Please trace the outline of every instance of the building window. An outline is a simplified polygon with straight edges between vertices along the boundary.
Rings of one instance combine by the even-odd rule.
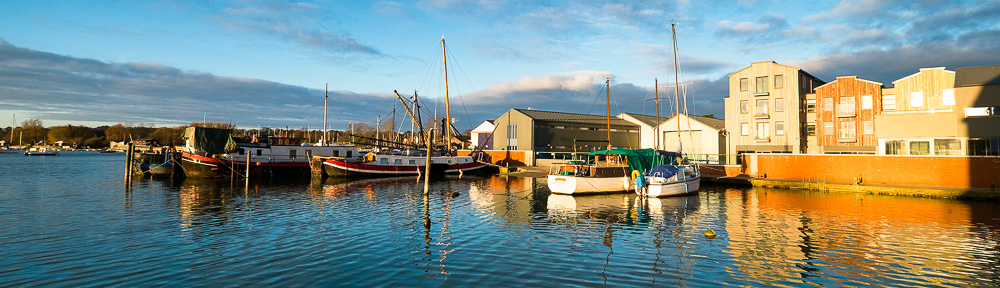
[[[776,98],[775,101],[775,112],[783,112],[784,110],[784,99],[782,98]]]
[[[831,122],[825,122],[824,125],[824,136],[831,136],[835,135],[834,132],[834,124]]]
[[[914,91],[916,92],[911,92],[910,99],[910,107],[923,107],[924,105],[923,95],[922,91]]]
[[[968,155],[1000,155],[1000,139],[977,138],[979,139],[969,139],[967,143],[968,151]]]
[[[756,104],[755,112],[754,116],[757,117],[768,117],[769,108],[768,105],[768,100],[766,99],[758,99],[755,104]]]
[[[851,117],[856,116],[855,111],[855,98],[849,96],[847,97],[840,97],[840,102],[838,106],[839,110],[838,115],[841,117]]]
[[[962,151],[961,142],[959,139],[934,139],[935,150],[935,155],[963,155]]]
[[[862,97],[861,95],[862,102],[862,109],[868,109],[868,110],[872,109],[873,105],[872,99],[872,95],[863,95]]]
[[[741,127],[740,132],[741,132],[741,136],[749,136],[749,124],[747,123],[741,123]]]
[[[758,140],[769,140],[770,132],[770,123],[766,122],[758,122],[757,125],[757,131],[755,139]]]
[[[755,94],[759,94],[768,93],[768,88],[767,83],[768,81],[767,76],[758,76],[760,77],[756,77],[756,85]]]
[[[806,135],[809,136],[815,136],[816,134],[816,124],[814,123],[807,123],[805,128],[806,130]]]
[[[885,111],[891,111],[896,110],[896,99],[895,95],[883,95],[882,98],[882,110]]]
[[[740,78],[740,91],[747,91],[748,89],[748,78]]]
[[[823,98],[823,102],[824,108],[823,106],[823,111],[833,111],[833,98]]]
[[[781,74],[779,74],[774,76],[774,87],[775,89],[779,89],[783,88],[783,75]]]
[[[748,100],[741,100],[740,103],[740,113],[744,114],[748,113],[749,108],[748,107]]]
[[[816,100],[814,99],[807,99],[806,102],[806,108],[805,112],[808,113],[813,113],[815,112]]]
[[[885,155],[904,155],[905,149],[905,141],[899,140],[892,141],[885,141]]]
[[[851,141],[856,140],[855,129],[855,121],[840,121],[840,127],[838,135],[838,140]]]
[[[784,128],[784,122],[775,122],[775,135],[785,135]]]
[[[507,150],[517,150],[517,126],[516,124],[514,125],[507,125]]]
[[[863,127],[863,134],[866,135],[870,135],[874,134],[873,129],[873,121],[871,120],[864,120],[866,121],[862,121]]]
[[[943,92],[943,103],[941,103],[945,106],[954,106],[955,102],[954,89],[944,89]]]
[[[929,141],[911,141],[909,143],[910,151],[910,155],[930,155]]]

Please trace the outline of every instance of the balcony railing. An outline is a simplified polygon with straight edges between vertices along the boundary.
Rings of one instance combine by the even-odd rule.
[[[754,138],[755,142],[770,142],[770,137],[756,137]]]
[[[754,114],[754,119],[769,119],[769,114],[767,113],[758,113]]]

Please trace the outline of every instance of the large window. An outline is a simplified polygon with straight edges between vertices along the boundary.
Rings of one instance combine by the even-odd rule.
[[[748,104],[748,100],[741,100],[740,103],[740,113],[745,114],[749,112]]]
[[[883,95],[882,98],[882,110],[885,111],[892,111],[896,110],[896,99],[895,95],[889,94],[891,95]]]
[[[824,125],[824,130],[823,134],[826,136],[831,136],[835,135],[834,132],[834,123],[830,122],[825,122]]]
[[[838,139],[842,141],[855,141],[856,139],[855,131],[856,123],[855,121],[840,121],[840,128],[838,132]]]
[[[768,105],[768,100],[766,99],[759,99],[757,100],[756,101],[755,112],[754,116],[757,117],[767,117],[768,115],[769,110]]]
[[[784,128],[784,122],[778,121],[780,122],[775,122],[775,135],[785,135]]]
[[[838,106],[839,110],[838,115],[842,117],[850,117],[855,116],[855,98],[850,96],[846,97],[840,97],[840,102]]]
[[[823,98],[823,102],[824,108],[823,106],[823,111],[833,111],[833,102],[834,104],[833,98]]]
[[[806,105],[805,112],[808,113],[813,113],[815,112],[816,100],[814,99],[807,99],[806,101]]]
[[[777,112],[783,112],[785,103],[783,98],[776,98],[775,101],[775,107],[774,111]]]
[[[929,141],[909,141],[910,150],[910,155],[930,155],[930,150]]]
[[[934,139],[935,150],[935,155],[963,155],[962,151],[961,142],[959,139]]]
[[[954,89],[944,89],[943,91],[943,95],[942,104],[945,106],[954,106],[955,104],[955,100]]]
[[[814,123],[807,123],[805,128],[806,130],[806,135],[809,136],[815,136],[816,134],[816,124]]]
[[[899,140],[895,140],[891,141],[885,141],[885,155],[905,155],[905,141]]]
[[[923,107],[924,105],[923,95],[922,91],[914,91],[916,92],[911,92],[910,97],[910,107]]]
[[[749,125],[748,123],[741,123],[740,130],[741,136],[750,136]]]
[[[861,95],[862,103],[862,109],[873,109],[872,96],[873,95],[863,95],[862,97]]]
[[[766,122],[758,122],[757,125],[757,131],[755,139],[760,140],[769,140],[770,132],[770,123]]]
[[[740,78],[740,84],[739,82],[740,87],[740,91],[747,91],[748,89],[748,78]]]
[[[781,74],[779,74],[774,76],[774,87],[775,89],[779,89],[783,88],[783,75]]]
[[[755,93],[757,94],[768,93],[768,81],[767,76],[759,76],[761,77],[756,77],[756,86]]]
[[[517,126],[516,124],[514,125],[507,125],[507,150],[517,150]]]

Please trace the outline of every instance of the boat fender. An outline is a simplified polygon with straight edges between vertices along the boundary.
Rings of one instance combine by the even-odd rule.
[[[642,187],[646,186],[645,180],[644,178],[638,170],[633,170],[631,174],[632,179],[636,184],[637,187]]]

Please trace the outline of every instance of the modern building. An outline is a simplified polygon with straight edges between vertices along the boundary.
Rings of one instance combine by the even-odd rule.
[[[726,154],[726,141],[725,120],[710,117],[680,114],[669,118],[661,118],[657,126],[657,117],[630,113],[621,113],[617,117],[636,124],[640,127],[640,148],[652,148],[661,150],[674,151],[680,150],[685,154]],[[656,140],[657,131],[659,131],[660,137]]]
[[[918,72],[893,82],[895,94],[882,94],[882,112],[875,119],[875,135],[878,140],[878,153],[884,155],[965,155],[966,139],[958,134],[958,117],[954,85],[957,74],[942,67],[924,68]]]
[[[1000,155],[1000,65],[990,65],[988,66],[966,67],[956,69],[955,90],[955,106],[959,137],[967,138],[964,146],[968,155]]]
[[[614,117],[568,113],[532,110],[528,109],[511,109],[499,117],[493,122],[496,127],[493,137],[493,144],[494,150],[526,150],[534,153],[541,152],[587,152],[606,149],[609,145],[608,139],[610,136],[610,146],[614,148],[638,148],[640,144],[639,126],[628,121]],[[610,131],[607,129],[610,121]]]
[[[882,100],[885,89],[881,83],[860,79],[855,76],[842,76],[833,81],[815,88],[815,125],[810,129],[815,129],[816,145],[819,149],[813,151],[817,153],[832,154],[876,154],[878,142],[875,136],[874,120],[882,110]]]
[[[806,130],[806,109],[802,109],[806,102],[808,94],[826,82],[798,68],[779,64],[773,61],[754,62],[749,66],[729,75],[729,94],[725,99],[726,114],[725,119],[725,126],[729,132],[727,153],[802,153],[806,151],[807,143]]]

